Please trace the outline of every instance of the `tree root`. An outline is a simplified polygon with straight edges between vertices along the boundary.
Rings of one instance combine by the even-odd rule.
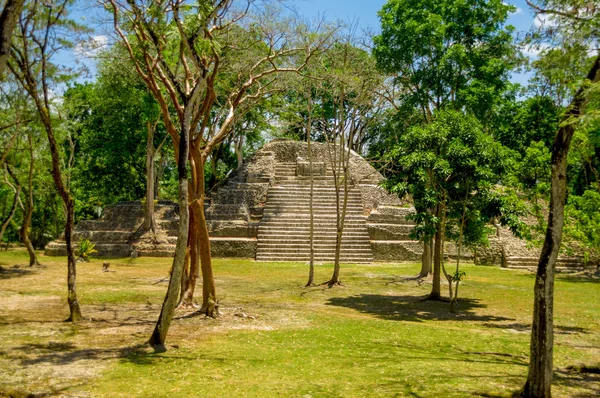
[[[327,284],[328,288],[333,288],[331,287],[338,286],[345,287],[345,285],[339,280],[336,281],[332,279],[330,280],[320,284],[319,286],[323,286]]]
[[[449,303],[451,299],[443,297],[439,295],[434,295],[430,293],[430,294],[423,297],[418,301],[436,301]]]
[[[201,307],[193,302],[185,300],[181,302],[176,306],[176,310],[189,309],[197,309],[201,308]]]

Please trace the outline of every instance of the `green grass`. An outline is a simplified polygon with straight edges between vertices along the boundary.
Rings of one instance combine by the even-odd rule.
[[[54,391],[61,394],[121,397],[255,396],[344,397],[379,396],[460,397],[495,392],[509,392],[520,387],[526,377],[532,302],[532,273],[468,265],[456,315],[449,312],[448,303],[419,301],[429,290],[431,285],[402,278],[417,273],[417,264],[345,265],[341,272],[345,287],[329,289],[321,287],[304,289],[307,265],[295,263],[257,263],[249,260],[215,259],[215,269],[222,316],[215,320],[178,312],[170,330],[167,353],[155,354],[141,346],[150,334],[165,293],[170,259],[110,260],[114,273],[100,273],[101,259],[79,265],[79,289],[83,315],[93,319],[74,326],[59,321],[66,317],[64,258],[42,258],[47,268],[0,279],[0,373],[0,388],[32,392]],[[599,396],[600,378],[566,371],[567,366],[581,364],[598,365],[600,354],[600,285],[595,278],[559,276],[556,283],[555,396]],[[23,253],[0,253],[0,266],[26,260]],[[317,267],[317,282],[329,279],[331,265]]]

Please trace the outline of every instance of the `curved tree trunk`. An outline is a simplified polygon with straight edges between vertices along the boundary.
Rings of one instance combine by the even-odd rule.
[[[577,92],[562,119],[554,141],[551,160],[551,194],[547,228],[543,247],[538,265],[534,287],[534,307],[531,338],[529,370],[527,380],[521,395],[525,397],[550,397],[553,374],[553,311],[554,271],[561,243],[564,218],[564,208],[566,197],[566,185],[567,159],[571,141],[575,131],[575,125],[580,115],[585,99],[585,90],[582,86]],[[598,54],[592,67],[587,76],[588,81],[596,82],[600,81],[600,54]]]
[[[189,122],[190,120],[189,111],[186,110],[186,118],[184,119],[182,131],[180,138],[178,154],[178,181],[179,205],[180,219],[178,231],[178,237],[168,289],[163,304],[157,323],[148,343],[157,351],[166,351],[165,342],[166,338],[179,296],[181,281],[186,255],[186,249],[188,245],[188,233],[189,221],[187,163],[189,147]]]
[[[192,171],[193,175],[190,184],[190,188],[193,193],[192,199],[190,202],[190,209],[194,218],[194,223],[190,225],[190,230],[195,235],[195,239],[190,242],[190,254],[191,260],[189,277],[186,290],[182,297],[182,306],[193,307],[193,300],[197,278],[199,273],[198,264],[202,273],[203,293],[201,306],[199,312],[206,314],[208,316],[214,317],[218,315],[218,307],[212,262],[210,244],[210,240],[204,212],[205,194],[204,175],[206,160],[205,154],[200,154],[195,149],[192,154]]]
[[[1,244],[2,240],[4,233],[6,229],[10,223],[16,212],[20,193],[21,191],[21,186],[17,185],[15,189],[15,193],[12,206],[9,212],[3,221],[0,227],[0,242]]]
[[[34,152],[31,134],[28,134],[28,139],[30,155],[30,162],[28,178],[28,192],[27,201],[20,234],[21,240],[27,249],[30,258],[29,265],[32,266],[36,266],[40,265],[29,236],[29,232],[34,208],[33,189],[34,160]]]
[[[60,164],[60,158],[58,146],[56,141],[48,111],[40,102],[37,95],[32,95],[37,105],[48,137],[52,161],[52,176],[56,187],[63,202],[66,218],[66,222],[64,232],[67,254],[67,268],[68,302],[70,310],[70,314],[66,321],[76,322],[83,319],[80,308],[76,291],[76,259],[73,247],[72,237],[74,226],[74,200],[63,180]]]

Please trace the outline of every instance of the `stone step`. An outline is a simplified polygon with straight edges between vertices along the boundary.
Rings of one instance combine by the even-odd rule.
[[[286,235],[282,234],[274,235],[276,234],[270,235],[260,234],[259,239],[263,242],[304,242],[309,243],[310,239],[309,240],[308,234],[304,235]],[[347,235],[345,233],[342,237],[342,242],[363,242],[365,241],[370,242],[368,239],[368,235],[359,234],[351,235]],[[335,242],[337,239],[336,235],[315,235],[313,241],[314,242]]]
[[[100,230],[80,230],[76,229],[73,234],[73,241],[76,243],[83,239],[89,240],[95,243],[107,242],[114,243],[126,243],[131,236],[132,232],[128,230],[112,230],[108,231]]]
[[[262,228],[269,228],[269,230],[282,230],[286,229],[288,233],[296,232],[297,233],[308,233],[310,227],[308,222],[304,223],[297,223],[299,222],[291,223],[292,222],[284,223],[279,222],[277,223],[273,222],[273,224],[266,225],[260,228],[258,232],[259,236],[264,231],[268,231]],[[321,234],[334,234],[338,231],[335,223],[323,224],[324,223],[319,224],[315,223],[313,226],[315,231]],[[351,232],[360,232],[364,231],[364,226],[357,223],[351,224],[346,223],[343,230],[348,233]],[[364,236],[368,236],[366,232]]]
[[[300,209],[280,208],[278,209],[270,209],[263,213],[263,219],[269,219],[275,217],[301,218],[302,219],[310,220],[311,209]],[[313,218],[316,220],[322,218],[330,218],[337,219],[337,211],[334,206],[333,208],[321,208],[312,210]],[[346,210],[340,209],[340,217],[345,214],[345,218],[359,218],[365,220],[364,213],[355,208],[346,208]]]
[[[267,196],[267,202],[274,205],[292,203],[300,204],[306,206],[310,206],[310,198],[308,194],[297,194],[291,193],[285,196],[279,194]],[[334,205],[338,202],[343,205],[344,199],[343,195],[337,200],[335,194],[326,197],[315,194],[313,197],[313,205],[321,204],[330,205]],[[351,195],[345,200],[349,203],[360,205],[362,205],[362,197],[358,195]]]
[[[280,248],[274,247],[260,247],[259,245],[258,249],[261,253],[298,254],[309,254],[311,250],[307,247],[284,247]],[[353,255],[370,256],[371,254],[371,248],[354,248],[342,247],[339,251],[345,255],[349,254]],[[335,253],[335,246],[331,247],[314,247],[313,249],[315,253],[324,254],[331,253],[333,256]]]
[[[299,184],[295,185],[291,184],[288,184],[284,186],[274,186],[269,188],[269,194],[273,193],[291,191],[299,191],[310,192],[310,187],[303,184]],[[336,188],[332,185],[333,186],[323,186],[313,187],[313,192],[317,191],[324,192],[335,192]],[[360,194],[360,190],[354,186],[348,186],[348,193],[357,192],[355,193]],[[345,191],[343,185],[340,189],[341,192]]]
[[[268,241],[262,239],[258,242],[258,246],[264,248],[268,247],[285,248],[310,248],[309,240],[294,240],[284,239],[277,241],[274,240]],[[347,248],[371,248],[370,241],[350,241],[342,240],[342,247]],[[336,246],[336,240],[330,241],[316,241],[313,243],[313,247],[317,248],[327,248]]]
[[[290,187],[305,187],[310,189],[310,180],[292,179],[294,180],[285,180],[277,181],[275,187],[285,188]],[[313,183],[313,189],[316,187],[328,187],[335,191],[335,187],[333,181],[323,180],[314,180]],[[349,183],[349,189],[353,189],[355,187]],[[342,183],[341,187],[342,191],[344,189]]]
[[[261,262],[309,262],[309,256],[290,256],[268,255],[257,254],[256,261]],[[347,264],[367,264],[373,261],[372,257],[340,257],[340,263]],[[325,262],[332,263],[334,262],[334,256],[314,256],[314,261],[321,263]]]
[[[113,221],[91,220],[82,220],[78,223],[77,228],[78,231],[108,231],[116,229],[116,230],[127,231],[133,232],[141,223],[143,219],[132,218],[131,220],[117,220]]]
[[[259,228],[259,232],[263,228],[269,227],[270,228],[291,230],[289,229],[304,228],[307,232],[310,228],[310,221],[308,217],[304,219],[299,218],[293,219],[279,220],[275,218],[264,221]],[[322,219],[315,218],[313,222],[313,229],[316,231],[322,230],[323,231],[332,231],[337,229],[337,225],[336,218]],[[356,218],[355,219],[345,218],[344,229],[361,229],[365,228],[364,220]]]
[[[310,227],[310,214],[302,214],[282,213],[280,214],[270,214],[264,217],[263,221],[261,222],[261,226],[268,226],[292,224],[295,226],[303,226]],[[317,225],[326,226],[333,226],[337,225],[337,218],[335,214],[327,214],[324,213],[320,214],[314,214],[313,219],[313,227],[317,229]],[[344,225],[359,225],[366,228],[366,223],[363,216],[359,214],[346,214],[344,221]]]
[[[301,203],[296,204],[294,203],[280,203],[274,204],[270,202],[263,207],[263,212],[266,213],[270,211],[277,211],[283,209],[293,212],[293,211],[304,212],[308,212],[311,210],[311,206],[309,204]],[[334,201],[333,203],[326,203],[314,204],[314,202],[312,207],[313,211],[337,211],[337,207]],[[363,213],[363,208],[362,204],[358,203],[354,203],[348,202],[345,207],[346,211],[351,210],[358,212]],[[344,208],[343,203],[340,203],[339,206],[341,212]]]
[[[307,248],[300,248],[278,249],[270,247],[268,248],[260,248],[257,250],[257,254],[268,255],[283,255],[304,256],[308,257],[311,251]],[[372,255],[370,249],[341,249],[340,252],[344,257],[371,257]],[[314,253],[320,256],[329,256],[333,257],[335,254],[335,248],[332,249],[328,248],[323,248],[319,249],[315,248]]]
[[[300,199],[303,201],[310,201],[310,190],[293,190],[285,191],[281,190],[281,191],[268,193],[267,201],[273,200],[278,201],[296,200]],[[315,189],[313,192],[313,201],[333,202],[334,204],[337,199],[335,190],[319,191]],[[360,192],[348,192],[347,196],[347,200],[363,201]],[[344,200],[344,192],[340,192],[339,199],[340,201]]]

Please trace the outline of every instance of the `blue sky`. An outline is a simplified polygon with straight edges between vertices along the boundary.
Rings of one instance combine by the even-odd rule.
[[[310,18],[315,18],[319,16],[324,16],[329,20],[339,20],[357,23],[359,31],[377,32],[379,28],[378,12],[386,2],[385,0],[296,0],[290,1],[300,14]],[[516,12],[510,16],[508,23],[514,26],[521,35],[529,31],[534,24],[534,14],[526,4],[524,0],[507,0],[506,2],[517,7]],[[74,11],[72,17],[79,22],[93,23],[93,12],[89,7],[89,2],[81,1]],[[80,48],[75,51],[75,57],[82,63],[88,66],[93,74],[82,80],[92,80],[95,67],[93,60],[85,57],[85,50]],[[511,80],[526,85],[528,74],[514,74]],[[108,39],[105,33],[98,31],[96,36],[98,44],[102,45],[106,43]],[[73,63],[73,55],[66,55],[60,60],[64,63]]]

